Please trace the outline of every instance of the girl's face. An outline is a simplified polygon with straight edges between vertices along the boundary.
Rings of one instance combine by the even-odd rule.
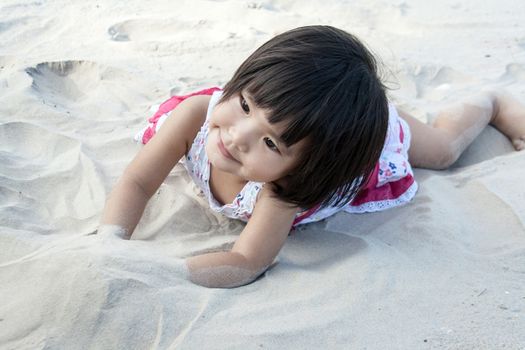
[[[285,125],[269,123],[267,111],[257,108],[247,93],[241,91],[241,94],[234,96],[228,100],[216,105],[210,117],[208,140],[206,146],[206,150],[209,160],[214,167],[237,176],[246,181],[271,182],[276,181],[284,177],[296,166],[304,140],[298,142],[288,148],[279,137],[284,130]]]

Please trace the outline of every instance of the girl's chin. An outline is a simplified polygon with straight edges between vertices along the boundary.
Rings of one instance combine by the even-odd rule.
[[[234,174],[235,174],[235,170],[236,170],[231,161],[232,160],[224,159],[224,157],[220,154],[215,154],[211,157],[207,157],[212,167],[223,172]]]

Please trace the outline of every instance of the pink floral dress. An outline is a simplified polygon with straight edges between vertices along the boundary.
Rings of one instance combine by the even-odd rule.
[[[400,118],[394,106],[389,103],[389,124],[384,146],[378,163],[365,188],[359,192],[354,199],[342,207],[328,207],[322,208],[318,206],[299,212],[294,222],[294,226],[322,220],[340,211],[353,213],[374,212],[402,205],[410,201],[417,191],[417,184],[414,179],[412,169],[408,161],[408,151],[410,143],[410,131],[406,122]],[[208,121],[212,111],[222,95],[221,88],[214,87],[183,96],[173,96],[158,107],[155,113],[148,121],[149,125],[135,136],[135,140],[145,144],[154,136],[168,116],[169,112],[185,99],[194,95],[211,95],[205,122],[196,136],[190,149],[183,162],[189,174],[208,201],[212,209],[228,217],[248,221],[255,206],[258,194],[265,183],[249,181],[231,203],[222,205],[214,198],[209,185],[210,171],[210,165],[205,150],[205,146],[208,134]]]

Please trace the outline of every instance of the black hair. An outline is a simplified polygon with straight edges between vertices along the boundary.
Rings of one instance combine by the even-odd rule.
[[[343,205],[352,199],[366,183],[378,160],[385,141],[388,124],[388,104],[384,86],[379,78],[376,60],[367,48],[354,36],[342,30],[328,26],[306,26],[287,31],[273,38],[261,46],[244,61],[224,88],[221,102],[247,91],[257,107],[270,111],[269,123],[285,122],[287,126],[281,137],[288,147],[305,138],[305,145],[296,168],[280,182],[273,182],[273,190],[277,197],[286,202],[305,208],[321,205]]]

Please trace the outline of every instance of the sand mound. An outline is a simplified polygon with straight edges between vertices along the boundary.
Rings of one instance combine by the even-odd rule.
[[[525,101],[525,47],[522,2],[507,0],[489,3],[446,1],[431,5],[410,0],[392,5],[377,1],[309,1],[282,0],[269,2],[213,1],[101,2],[96,4],[9,0],[0,4],[0,261],[0,349],[174,349],[262,349],[362,349],[519,349],[524,347],[525,203],[523,189],[524,152],[514,152],[507,139],[489,127],[452,168],[444,172],[416,170],[420,191],[408,206],[374,214],[354,215],[342,213],[324,222],[307,225],[289,237],[274,266],[253,284],[230,290],[205,289],[185,280],[178,266],[183,257],[230,248],[244,225],[213,214],[197,194],[182,166],[176,166],[152,199],[131,241],[105,240],[94,234],[108,192],[140,147],[131,138],[151,114],[148,108],[170,96],[225,83],[243,59],[272,35],[300,25],[323,23],[338,26],[363,38],[384,60],[392,100],[422,120],[431,120],[442,106],[485,87],[506,88]]]

